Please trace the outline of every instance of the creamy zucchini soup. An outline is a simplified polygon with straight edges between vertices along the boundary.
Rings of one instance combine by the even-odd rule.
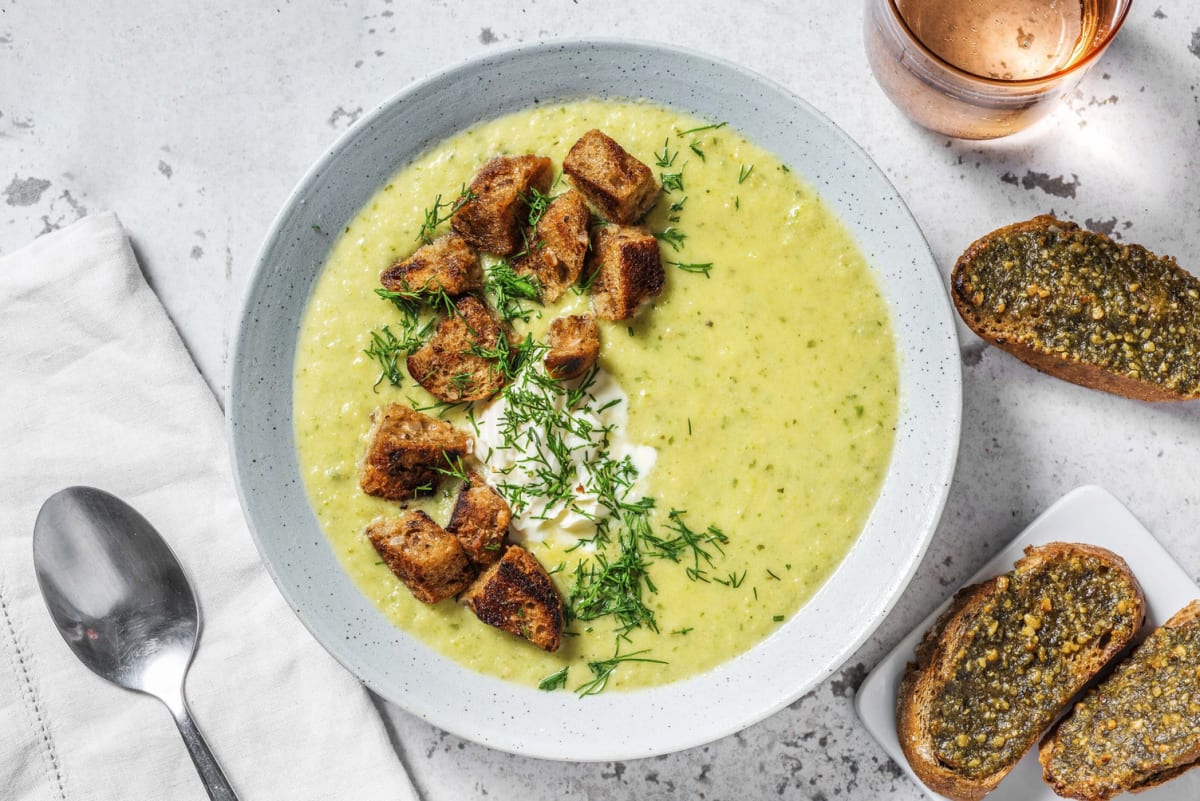
[[[582,694],[666,683],[714,667],[771,635],[814,593],[844,557],[870,514],[889,462],[897,414],[897,358],[888,313],[872,272],[844,228],[801,177],[732,128],[643,103],[592,100],[534,107],[472,128],[438,145],[395,174],[338,235],[314,289],[299,334],[293,415],[300,462],[311,504],[341,564],[362,591],[397,627],[474,670],[530,685]],[[574,213],[577,235],[563,237]]]

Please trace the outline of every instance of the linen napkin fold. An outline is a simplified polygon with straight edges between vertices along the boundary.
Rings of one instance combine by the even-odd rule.
[[[68,485],[95,485],[130,502],[161,532],[185,567],[201,604],[202,633],[185,689],[193,715],[242,801],[328,799],[408,801],[416,796],[367,691],[317,644],[287,607],[260,563],[236,499],[220,410],[138,267],[117,215],[109,213],[82,220],[0,260],[0,797],[17,801],[185,801],[207,797],[167,709],[154,699],[107,684],[76,660],[54,627],[37,589],[30,536],[43,499]]]

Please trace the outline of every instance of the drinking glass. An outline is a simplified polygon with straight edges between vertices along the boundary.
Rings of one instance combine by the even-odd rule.
[[[866,0],[865,47],[875,77],[891,101],[919,125],[956,138],[985,139],[1004,136],[1026,128],[1049,113],[1103,53],[1123,23],[1133,0]]]

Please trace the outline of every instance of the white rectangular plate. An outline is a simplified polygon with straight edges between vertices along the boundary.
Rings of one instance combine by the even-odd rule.
[[[1043,545],[1054,541],[1092,544],[1109,549],[1124,558],[1142,585],[1148,604],[1145,633],[1156,627],[1200,594],[1195,584],[1149,532],[1115,497],[1097,486],[1083,486],[1066,495],[1038,517],[1026,529],[970,579],[969,585],[1009,571],[1028,545]],[[855,706],[868,731],[930,798],[944,801],[944,797],[928,789],[913,773],[900,747],[895,724],[896,693],[907,663],[913,658],[918,641],[950,603],[949,597],[876,666],[857,692]],[[1041,780],[1041,771],[1034,747],[988,797],[988,801],[1057,801],[1058,797]],[[1137,796],[1140,801],[1194,801],[1200,797],[1200,767],[1192,772]]]

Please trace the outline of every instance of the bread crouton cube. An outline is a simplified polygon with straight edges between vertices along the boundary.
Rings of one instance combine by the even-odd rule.
[[[407,368],[412,378],[434,396],[445,402],[462,402],[484,400],[493,397],[507,382],[505,366],[500,357],[480,354],[497,354],[500,340],[508,335],[498,319],[482,300],[473,295],[465,295],[455,300],[455,311],[441,320],[429,340],[407,358]]]
[[[460,491],[446,530],[458,538],[471,561],[479,565],[492,564],[501,558],[512,515],[509,505],[478,473],[471,472]]]
[[[592,289],[593,308],[598,318],[609,320],[622,320],[632,317],[643,300],[661,292],[665,278],[657,240],[651,233],[640,227],[610,225],[599,228],[595,233],[592,253],[588,263],[589,274],[594,274]]]
[[[560,380],[577,378],[591,368],[598,358],[600,346],[599,330],[595,319],[589,315],[571,315],[554,319],[550,324],[547,341],[549,349],[545,358],[546,371],[553,378]]]
[[[649,167],[626,151],[621,145],[598,129],[594,129],[584,134],[572,147],[563,162],[563,169],[575,185],[606,220],[626,225],[635,223],[645,215],[655,203],[660,189]]]
[[[389,568],[408,588],[417,599],[430,605],[460,593],[474,579],[474,570],[459,541],[421,511],[410,511],[398,519],[378,519],[367,525],[366,536]]]
[[[557,650],[561,642],[563,623],[563,604],[550,576],[532,554],[520,546],[510,545],[500,560],[483,571],[461,597],[481,621],[528,640],[544,650],[552,652]]]
[[[548,192],[553,178],[553,166],[549,158],[533,155],[497,156],[489,160],[475,177],[469,187],[469,197],[452,217],[451,224],[454,231],[480,250],[505,257],[516,252],[523,246],[522,229],[527,224],[528,206],[527,199],[532,188],[544,193]]]
[[[443,291],[452,296],[479,289],[483,286],[483,274],[478,255],[464,239],[456,234],[451,233],[440,237],[432,242],[419,248],[409,257],[390,266],[381,274],[380,279],[384,288],[391,291],[434,292]]]
[[[449,467],[449,460],[463,457],[471,451],[471,439],[466,433],[445,422],[416,411],[402,404],[392,404],[373,413],[373,425],[368,435],[368,446],[360,467],[360,487],[366,494],[401,501],[411,499],[420,491],[432,491],[441,476],[435,468]]]
[[[551,201],[535,227],[526,231],[526,251],[513,261],[514,272],[536,276],[540,287],[540,298],[543,303],[554,303],[580,278],[589,246],[590,211],[581,193],[571,190]]]

